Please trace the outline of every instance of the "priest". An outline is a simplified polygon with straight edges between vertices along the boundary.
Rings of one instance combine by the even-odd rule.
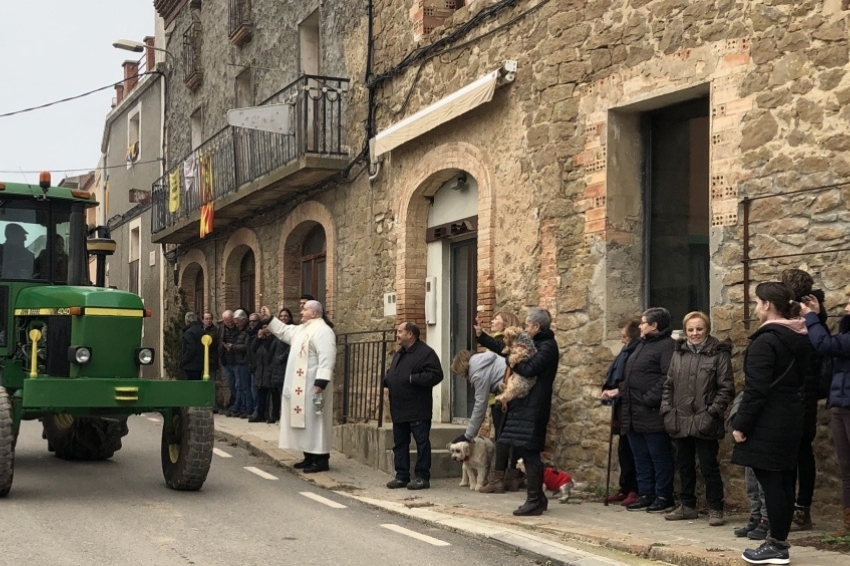
[[[273,316],[267,306],[262,307],[260,314],[265,326],[263,332],[271,334],[291,346],[286,368],[283,388],[281,414],[280,448],[288,450],[301,450],[304,454],[304,460],[295,464],[294,468],[303,469],[304,473],[328,472],[332,437],[333,415],[333,392],[326,389],[331,380],[336,358],[336,336],[323,319],[324,312],[321,303],[309,299],[301,308],[301,325],[285,325]]]

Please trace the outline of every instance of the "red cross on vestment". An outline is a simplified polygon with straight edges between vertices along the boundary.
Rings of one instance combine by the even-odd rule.
[[[294,411],[299,415],[302,410],[302,408],[300,406],[296,406],[294,409]]]
[[[296,372],[299,377],[303,376],[304,372],[303,369],[300,369]]]
[[[301,395],[303,391],[299,386],[295,391],[296,395]]]

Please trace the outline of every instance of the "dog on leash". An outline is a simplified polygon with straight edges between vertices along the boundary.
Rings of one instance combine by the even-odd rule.
[[[561,503],[567,503],[571,495],[572,489],[580,487],[573,480],[569,473],[559,470],[554,465],[544,465],[543,476],[544,485],[545,489],[551,491],[556,499]],[[516,467],[525,474],[525,469],[523,460],[519,458]]]
[[[469,441],[450,443],[446,446],[450,452],[452,459],[462,463],[462,479],[459,485],[463,487],[469,486],[470,490],[477,491],[487,483],[495,450],[494,443],[488,438],[477,436]]]
[[[503,411],[507,411],[507,406],[509,402],[526,396],[536,382],[537,377],[524,377],[514,373],[510,368],[520,362],[530,359],[537,352],[532,339],[528,334],[518,327],[507,327],[503,336],[505,347],[502,353],[507,355],[508,366],[506,370],[504,382],[500,387],[502,391],[494,398],[501,406]]]

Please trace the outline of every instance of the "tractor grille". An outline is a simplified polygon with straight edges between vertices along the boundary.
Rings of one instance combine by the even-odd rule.
[[[47,325],[47,343],[46,372],[53,377],[70,377],[70,363],[68,359],[68,350],[71,345],[71,325],[72,321],[70,316],[48,316],[46,321]]]

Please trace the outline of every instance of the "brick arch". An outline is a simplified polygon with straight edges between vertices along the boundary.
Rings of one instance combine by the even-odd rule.
[[[465,171],[477,180],[478,186],[478,219],[477,250],[478,260],[477,289],[478,303],[485,309],[478,315],[484,324],[488,321],[495,307],[494,260],[495,186],[493,163],[488,154],[480,148],[466,142],[449,142],[430,150],[414,167],[403,188],[398,210],[396,228],[398,253],[396,267],[397,321],[413,321],[424,327],[424,307],[427,247],[424,236],[426,231],[430,206],[429,197],[433,197],[442,185],[460,171]]]
[[[279,266],[279,296],[281,300],[280,308],[297,306],[300,294],[301,274],[299,260],[304,239],[315,226],[321,225],[324,230],[326,239],[326,302],[324,306],[329,317],[333,318],[336,295],[336,260],[337,238],[335,224],[329,210],[321,203],[314,201],[307,201],[296,207],[288,216],[282,225],[279,251],[281,255]]]
[[[205,309],[210,310],[212,306],[209,302],[210,295],[208,291],[211,287],[208,266],[206,258],[201,250],[197,249],[192,249],[180,259],[180,287],[185,293],[190,309],[195,310],[196,306],[194,305],[195,281],[198,271],[201,271],[204,275],[204,288],[203,293],[204,297]]]
[[[224,267],[224,309],[236,309],[239,305],[240,264],[246,252],[250,249],[254,253],[256,278],[255,289],[256,302],[258,309],[263,303],[263,265],[261,249],[258,237],[254,231],[248,228],[240,228],[229,237],[224,249],[222,263]]]

